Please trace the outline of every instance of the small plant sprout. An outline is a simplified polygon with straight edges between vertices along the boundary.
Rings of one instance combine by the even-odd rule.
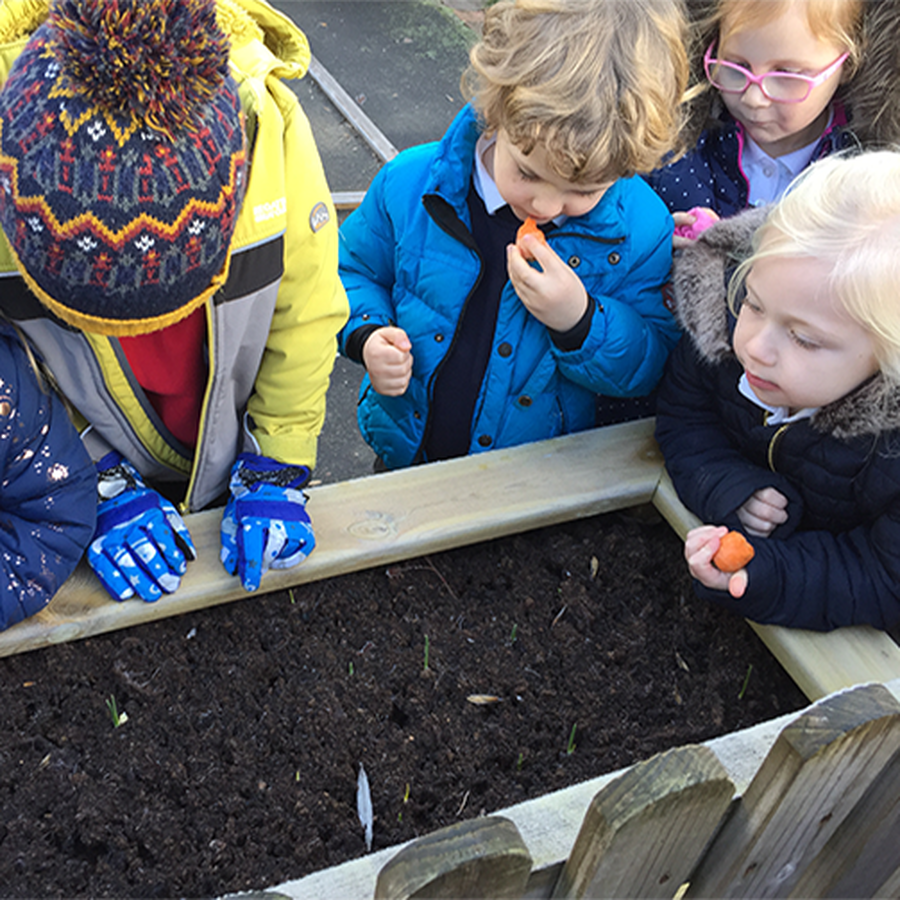
[[[425,672],[429,671],[429,665],[430,645],[429,636],[426,634],[424,637],[424,660],[423,669]]]
[[[573,754],[576,748],[575,738],[577,726],[577,723],[573,723],[573,725],[569,737],[566,751],[567,755]]]
[[[753,667],[752,662],[748,667],[741,689],[738,695],[738,699],[742,700],[744,696],[748,686]]]
[[[127,714],[123,711],[118,711],[117,703],[114,695],[110,695],[106,702],[106,704],[110,717],[115,728],[118,728],[128,720]]]
[[[517,637],[517,623],[514,623],[511,630],[509,638],[509,644],[515,644]]]
[[[348,673],[351,678],[354,674],[354,666],[352,661],[350,661],[348,665]]]
[[[516,771],[518,772],[522,770],[524,762],[524,752],[519,752],[516,763]]]
[[[406,782],[405,791],[401,802],[405,805],[408,803],[410,795],[410,784]],[[397,820],[398,818],[398,823],[402,823],[403,819],[403,814],[402,809],[398,813]]]
[[[289,588],[288,591],[290,602],[293,606],[295,603],[295,597],[294,592],[292,588]]]

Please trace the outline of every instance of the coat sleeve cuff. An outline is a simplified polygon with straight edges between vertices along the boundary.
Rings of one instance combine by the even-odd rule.
[[[548,327],[548,331],[554,344],[560,351],[569,352],[581,349],[584,342],[589,334],[594,313],[598,304],[594,298],[588,296],[588,302],[586,310],[580,320],[570,329],[566,331],[558,331]]]

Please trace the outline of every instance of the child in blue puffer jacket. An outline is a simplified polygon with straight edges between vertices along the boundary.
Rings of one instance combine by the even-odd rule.
[[[76,566],[92,536],[95,527],[97,479],[95,469],[59,397],[47,385],[34,357],[27,352],[13,327],[0,320],[0,469],[3,478],[0,493],[0,631],[42,610]]]
[[[366,367],[357,414],[363,436],[388,469],[449,458],[583,430],[595,424],[595,396],[638,397],[652,392],[679,331],[667,303],[673,223],[663,204],[635,173],[650,171],[674,146],[679,127],[679,101],[687,82],[683,11],[678,0],[504,0],[486,10],[483,39],[473,50],[465,82],[472,97],[440,142],[408,149],[382,168],[361,205],[341,228],[340,271],[352,312],[339,338],[342,353]],[[530,216],[541,226],[548,244],[530,236],[516,245],[517,228]]]

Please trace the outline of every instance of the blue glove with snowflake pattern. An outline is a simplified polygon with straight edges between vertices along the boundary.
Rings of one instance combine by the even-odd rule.
[[[156,491],[146,486],[137,470],[120,454],[111,451],[98,462],[98,496],[97,523],[94,537],[88,549],[88,562],[103,585],[113,598],[120,601],[128,599],[136,594],[149,603],[157,600],[165,593],[172,593],[177,589],[186,570],[188,560],[196,559],[196,551],[187,528],[174,506]]]
[[[306,496],[302,490],[311,474],[307,467],[285,464],[261,455],[241,453],[233,467],[230,484],[231,496],[225,508],[221,526],[221,561],[230,575],[238,574],[245,591],[256,591],[263,575],[269,568],[289,568],[301,562],[314,548],[315,540],[310,520],[305,508]]]

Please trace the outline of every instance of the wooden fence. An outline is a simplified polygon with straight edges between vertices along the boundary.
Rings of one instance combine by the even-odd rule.
[[[810,707],[782,729],[741,797],[716,755],[706,746],[688,746],[670,750],[628,769],[594,796],[566,861],[552,879],[532,870],[532,857],[514,822],[502,816],[489,816],[456,824],[410,843],[379,870],[374,894],[380,900],[415,898],[627,898],[900,897],[900,703],[883,684],[867,684],[833,694]]]

